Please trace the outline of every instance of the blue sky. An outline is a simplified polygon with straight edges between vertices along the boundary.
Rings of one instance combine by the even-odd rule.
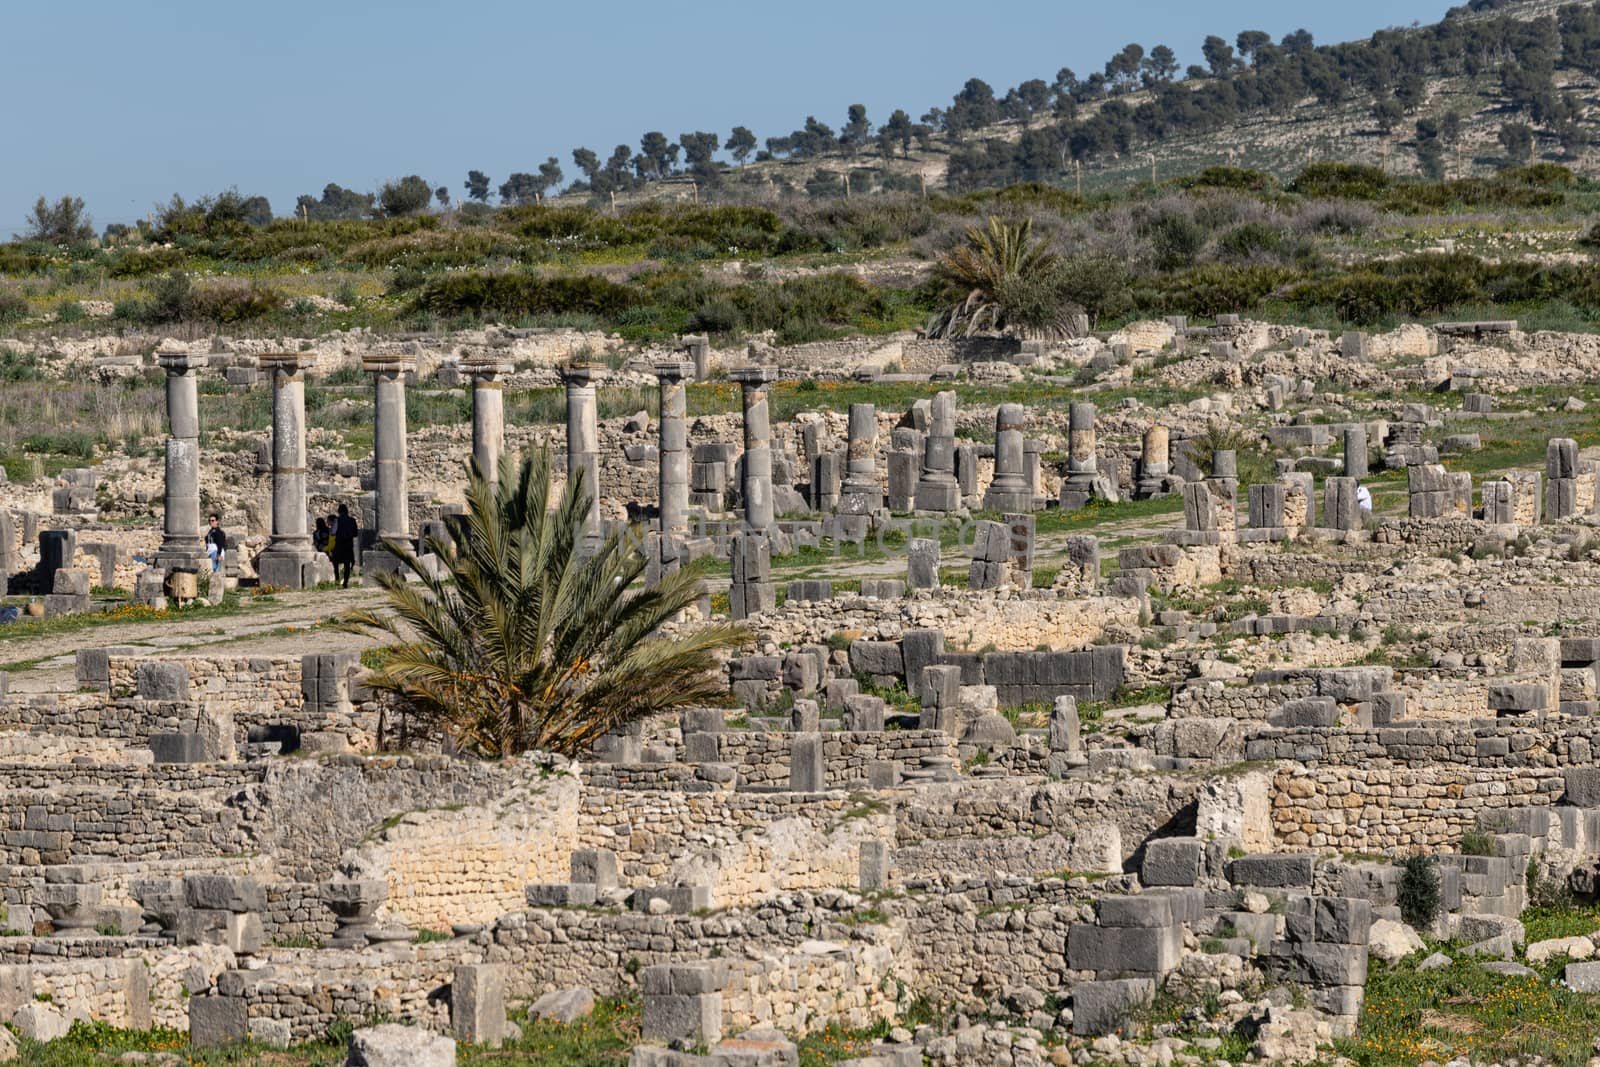
[[[266,4],[81,0],[77,3],[15,3],[6,12],[8,109],[0,159],[0,240],[19,228],[36,196],[81,195],[98,224],[132,220],[177,191],[189,197],[228,188],[267,195],[278,213],[331,180],[361,190],[414,171],[458,194],[468,168],[484,169],[496,182],[556,154],[571,180],[571,148],[584,144],[602,154],[655,128],[669,135],[747,125],[762,139],[800,127],[809,113],[837,129],[850,103],[865,103],[875,125],[900,106],[915,116],[947,102],[968,76],[982,77],[1000,93],[1030,76],[1050,79],[1064,65],[1085,76],[1128,42],[1173,47],[1184,64],[1198,61],[1203,36],[1261,28],[1276,38],[1304,26],[1321,44],[1362,37],[1381,27],[1435,21],[1451,6],[1446,0],[1351,0],[1330,6],[1247,0],[1094,3],[814,0],[800,6],[708,0],[675,4],[618,0],[556,5],[484,0],[468,5],[287,0]]]

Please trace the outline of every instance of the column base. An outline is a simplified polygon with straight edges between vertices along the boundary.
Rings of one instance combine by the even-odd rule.
[[[333,567],[327,557],[314,551],[307,545],[281,543],[269,546],[256,558],[255,565],[260,585],[284,589],[297,589],[312,588],[321,582],[333,580]]]
[[[1033,494],[1026,488],[1017,489],[997,488],[991,487],[984,496],[983,506],[985,510],[1015,513],[1027,513],[1033,511]]]
[[[918,483],[915,494],[915,505],[917,510],[943,512],[953,512],[960,508],[960,486],[952,478],[949,482],[924,480]]]

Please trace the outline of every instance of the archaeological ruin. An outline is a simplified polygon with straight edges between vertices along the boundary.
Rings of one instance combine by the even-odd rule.
[[[1407,958],[1600,992],[1599,931],[1535,939],[1523,919],[1552,889],[1590,900],[1600,887],[1600,452],[1580,415],[1600,354],[1596,336],[1523,330],[1517,322],[1456,322],[1341,335],[1223,315],[1211,326],[1176,317],[1058,341],[879,339],[720,348],[694,335],[674,345],[543,346],[535,332],[489,327],[426,339],[166,340],[145,353],[85,351],[83,374],[163,373],[165,452],[64,470],[41,485],[0,485],[0,557],[28,613],[0,682],[0,1018],[29,1043],[61,1038],[76,1020],[181,1031],[194,1047],[302,1045],[354,1027],[375,1063],[452,1063],[459,1046],[496,1046],[539,1019],[571,1024],[611,1000],[638,1014],[627,1062],[642,1067],[794,1065],[810,1036],[858,1034],[841,1067],[1313,1061],[1361,1035],[1371,978]],[[575,759],[543,752],[498,760],[413,728],[404,705],[368,684],[378,643],[326,624],[354,606],[379,606],[372,577],[402,571],[396,545],[443,569],[469,463],[490,474],[539,446],[598,491],[582,522],[588,543],[627,527],[651,583],[691,570],[703,595],[674,625],[742,621],[748,638],[721,663],[722,700],[630,723]],[[358,583],[343,591],[315,526],[346,502],[359,522]],[[206,425],[203,400],[218,394],[263,397],[269,431]],[[204,537],[215,512],[229,545],[214,571]],[[336,440],[322,424],[341,403],[359,428]],[[407,426],[427,402],[471,416]],[[159,522],[108,519],[135,496]],[[546,421],[527,417],[533,391],[560,405]],[[262,615],[227,615],[246,591]]]

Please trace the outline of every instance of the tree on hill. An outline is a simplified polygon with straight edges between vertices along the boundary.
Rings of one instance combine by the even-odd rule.
[[[634,166],[641,179],[658,179],[668,176],[672,169],[672,162],[675,157],[675,146],[659,131],[650,131],[641,136],[640,149],[634,160]]]
[[[1035,116],[1042,114],[1049,105],[1051,94],[1051,87],[1041,79],[1025,80],[1013,90],[1025,109],[1025,121],[1030,121]]]
[[[92,220],[86,211],[84,200],[80,197],[63,196],[53,205],[42,195],[36,202],[25,224],[27,228],[23,234],[13,236],[19,240],[36,240],[58,245],[76,245],[92,240],[95,232]]]
[[[1000,109],[991,87],[981,79],[973,78],[968,80],[953,100],[951,107],[944,117],[946,131],[956,135],[993,124],[1000,118]]]
[[[450,202],[450,193],[448,187],[441,185],[435,189],[434,194],[435,198],[441,209],[448,209]]]
[[[847,120],[840,132],[838,140],[846,155],[853,155],[866,144],[871,135],[872,128],[868,119],[865,105],[859,103],[848,106]]]
[[[1264,31],[1256,30],[1246,30],[1239,33],[1236,38],[1236,45],[1240,56],[1255,66],[1255,56],[1263,47],[1271,44],[1271,36]]]
[[[698,576],[686,568],[650,587],[636,588],[645,574],[645,556],[616,532],[592,551],[584,551],[583,533],[592,492],[581,474],[569,480],[554,510],[548,506],[554,479],[549,451],[540,449],[517,463],[503,462],[498,480],[490,481],[474,465],[469,474],[466,513],[447,520],[448,542],[427,545],[445,564],[444,574],[422,564],[406,544],[389,545],[408,572],[377,577],[387,599],[387,611],[354,610],[339,621],[345,631],[386,636],[396,642],[369,684],[396,697],[408,713],[468,751],[503,758],[534,750],[582,756],[605,734],[650,715],[706,702],[723,689],[715,654],[746,639],[742,627],[708,623],[679,636],[665,636],[661,628],[694,604],[700,593]]]
[[[524,172],[514,172],[498,187],[498,195],[503,205],[520,206],[537,202],[541,190],[540,179],[532,174]]]
[[[433,186],[423,178],[414,174],[384,183],[377,196],[379,210],[387,217],[399,217],[417,214],[426,211],[433,198]]]
[[[717,133],[703,132],[680,134],[679,143],[683,151],[686,170],[701,181],[714,181],[717,176],[717,168],[714,156],[720,142]]]
[[[908,158],[910,144],[914,134],[913,125],[908,114],[903,109],[896,109],[891,115],[888,121],[880,130],[880,135],[899,145],[903,156]]]
[[[538,194],[541,199],[547,191],[560,185],[563,178],[563,171],[556,156],[549,156],[545,162],[540,165],[537,178]]]
[[[1158,44],[1151,49],[1142,66],[1141,73],[1142,82],[1147,86],[1157,83],[1171,81],[1179,69],[1179,64],[1173,49],[1163,44]]]
[[[747,128],[743,126],[735,126],[731,131],[727,140],[723,147],[739,165],[743,166],[747,159],[757,148],[757,140],[754,134]]]
[[[1236,63],[1232,47],[1221,37],[1212,35],[1206,37],[1202,45],[1202,54],[1213,77],[1224,77],[1233,71]]]
[[[1505,152],[1507,160],[1514,165],[1522,165],[1527,163],[1531,157],[1534,142],[1533,131],[1527,124],[1519,122],[1506,122],[1499,128],[1498,139]]]
[[[598,156],[591,150],[585,147],[574,148],[572,155],[574,164],[590,183],[592,184],[601,167]]]
[[[324,188],[319,200],[306,193],[297,198],[295,212],[308,219],[321,221],[344,220],[365,218],[374,213],[376,196],[370,193],[360,193],[330,182]]]
[[[464,187],[470,199],[482,203],[486,203],[490,193],[491,185],[491,179],[483,172],[476,170],[469,170]]]

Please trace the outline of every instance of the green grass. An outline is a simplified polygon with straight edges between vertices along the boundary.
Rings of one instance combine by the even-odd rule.
[[[1339,1052],[1362,1067],[1408,1067],[1428,1058],[1440,1063],[1459,1057],[1487,1063],[1537,1055],[1556,1067],[1579,1067],[1593,1054],[1593,1038],[1600,1025],[1600,998],[1574,993],[1538,977],[1504,977],[1483,971],[1472,961],[1458,961],[1449,967],[1430,972],[1418,972],[1412,964],[1389,969],[1375,966],[1369,978],[1360,1029],[1355,1037],[1335,1043]]]
[[[272,596],[241,596],[235,592],[229,592],[220,606],[201,601],[185,608],[169,608],[163,612],[137,605],[125,604],[105,612],[65,615],[43,619],[25,619],[0,628],[0,643],[38,637],[76,633],[111,626],[142,623],[185,622],[235,617],[274,603]]]

